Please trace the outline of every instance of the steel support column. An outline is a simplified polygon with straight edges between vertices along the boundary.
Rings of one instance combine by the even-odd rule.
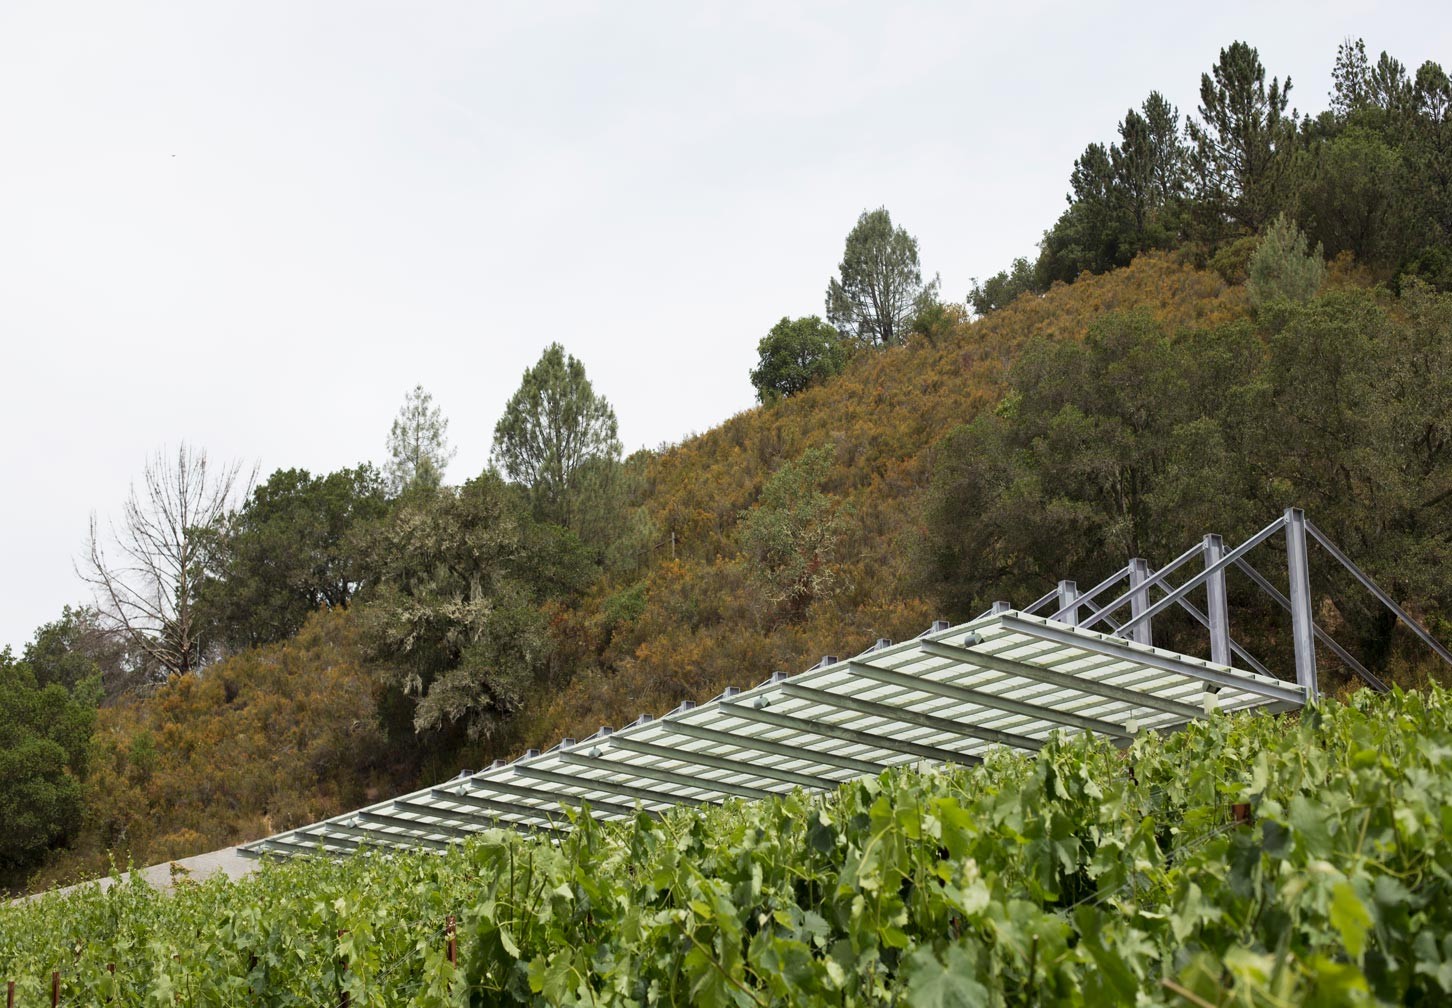
[[[1223,539],[1217,534],[1208,534],[1203,537],[1204,563],[1209,573],[1206,579],[1207,599],[1207,616],[1209,625],[1211,660],[1217,664],[1227,666],[1232,665],[1225,573],[1220,561],[1224,555]]]
[[[1294,660],[1298,684],[1307,688],[1308,695],[1314,696],[1318,693],[1314,635],[1314,626],[1306,544],[1306,520],[1303,510],[1289,507],[1285,512],[1287,552]]]
[[[1080,618],[1079,595],[1076,582],[1072,580],[1060,580],[1057,587],[1058,601],[1059,608],[1054,617],[1059,621],[1075,627],[1079,624]]]
[[[1147,646],[1153,646],[1152,625],[1150,619],[1140,619],[1149,607],[1148,582],[1152,574],[1148,561],[1142,558],[1134,558],[1129,561],[1128,567],[1130,590],[1131,617],[1134,622],[1130,631],[1132,641]]]

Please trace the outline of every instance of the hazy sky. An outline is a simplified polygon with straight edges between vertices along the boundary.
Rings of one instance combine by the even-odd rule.
[[[23,645],[36,626],[88,595],[71,570],[92,513],[115,515],[149,453],[184,440],[220,459],[322,472],[383,457],[384,438],[406,390],[421,381],[450,419],[456,482],[483,469],[500,408],[547,343],[561,341],[615,406],[627,449],[679,441],[751,406],[756,342],[779,317],[823,312],[823,292],[858,213],[882,205],[920,241],[922,262],[952,300],[1033,247],[1061,210],[1072,161],[1088,142],[1113,139],[1116,122],[1153,88],[1193,113],[1200,75],[1235,38],[1256,44],[1271,74],[1293,77],[1295,106],[1323,109],[1337,43],[1352,35],[1414,67],[1429,58],[1452,64],[1452,22],[1443,3],[971,4],[598,3],[134,3],[9,0],[0,6],[0,518],[0,644]]]

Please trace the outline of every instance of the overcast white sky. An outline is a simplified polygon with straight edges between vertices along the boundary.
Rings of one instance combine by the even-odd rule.
[[[184,440],[220,459],[324,471],[382,458],[384,438],[406,390],[421,381],[451,421],[455,482],[484,468],[498,411],[547,343],[561,341],[615,406],[627,450],[681,440],[751,406],[756,342],[779,317],[822,312],[823,291],[859,212],[882,205],[920,241],[923,264],[952,299],[1033,247],[1061,210],[1072,161],[1088,142],[1111,139],[1122,114],[1156,88],[1193,113],[1200,74],[1237,37],[1257,45],[1270,73],[1294,78],[1293,104],[1324,109],[1336,45],[1350,34],[1414,67],[1429,58],[1452,64],[1452,22],[1443,3],[944,4],[289,2],[126,3],[6,0],[0,11],[0,644],[23,645],[36,626],[88,595],[72,571],[92,511],[113,516],[150,452]]]

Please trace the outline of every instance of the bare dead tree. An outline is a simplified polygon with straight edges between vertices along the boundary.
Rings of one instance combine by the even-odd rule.
[[[166,449],[159,450],[146,463],[140,488],[133,484],[119,525],[109,522],[104,537],[96,515],[92,513],[86,554],[76,573],[93,588],[102,619],[167,674],[185,674],[198,668],[202,660],[196,600],[202,565],[203,532],[219,523],[228,511],[239,482],[240,465],[234,462],[220,469],[210,468],[206,452],[181,444],[172,457]],[[248,492],[255,469],[242,488],[243,497]]]

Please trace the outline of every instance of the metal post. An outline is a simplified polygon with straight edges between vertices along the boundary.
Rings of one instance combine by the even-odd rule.
[[[1207,598],[1207,614],[1210,636],[1211,660],[1216,664],[1228,666],[1232,664],[1224,568],[1213,570],[1206,580]],[[1222,538],[1214,533],[1203,536],[1204,562],[1207,569],[1213,569],[1222,559],[1224,550]]]
[[[1129,581],[1131,592],[1131,618],[1136,621],[1131,628],[1131,638],[1133,642],[1149,646],[1153,645],[1151,620],[1138,620],[1148,607],[1149,599],[1146,583],[1152,574],[1147,560],[1140,558],[1133,558],[1128,562]]]
[[[995,615],[1011,610],[1012,606],[1010,602],[1002,600],[998,600],[993,603],[989,614]]]
[[[1080,625],[1080,609],[1078,603],[1079,596],[1076,582],[1072,580],[1060,580],[1058,584],[1058,608],[1063,617],[1062,622],[1072,626]]]
[[[1292,622],[1294,655],[1297,683],[1307,689],[1309,696],[1314,697],[1318,691],[1314,637],[1314,626],[1306,544],[1306,521],[1304,512],[1297,508],[1288,508],[1285,513],[1289,586]]]

